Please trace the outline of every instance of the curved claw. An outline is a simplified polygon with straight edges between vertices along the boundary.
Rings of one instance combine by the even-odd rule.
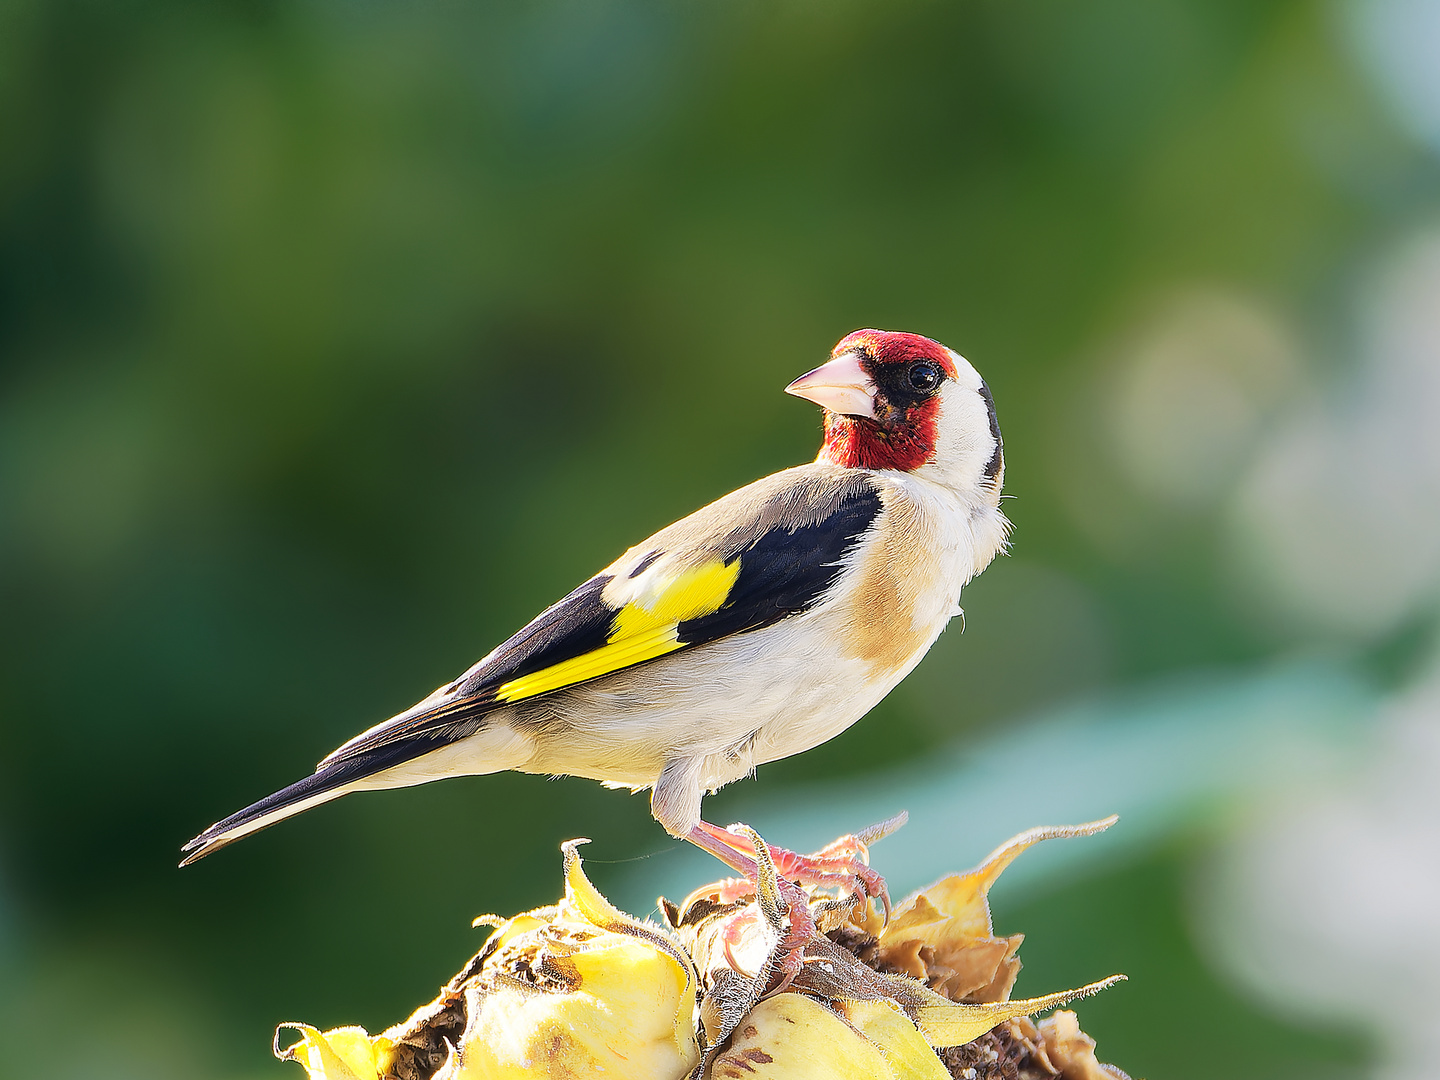
[[[871,898],[878,900],[883,911],[883,920],[887,925],[893,908],[885,878],[868,866],[868,849],[858,836],[845,836],[808,857],[780,849],[771,849],[779,872],[784,877],[823,887],[834,887],[851,896],[854,902],[861,904]],[[899,827],[895,818],[885,824]]]
[[[772,987],[767,989],[761,996],[761,1000],[783,993],[789,989],[800,970],[799,962],[793,963],[793,971],[790,962],[791,958],[787,956],[781,965],[781,971],[783,975],[779,982]]]
[[[887,925],[890,919],[892,910],[892,904],[887,884],[883,877],[866,866],[857,876],[864,884],[866,894],[870,897],[878,900],[882,908],[882,926]]]

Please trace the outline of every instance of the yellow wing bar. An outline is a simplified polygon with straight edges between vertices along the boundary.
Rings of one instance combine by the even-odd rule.
[[[740,573],[740,558],[728,563],[716,560],[682,572],[618,611],[605,646],[502,684],[496,691],[498,701],[513,702],[584,682],[669,653],[683,647],[678,640],[679,623],[714,613],[724,605]]]

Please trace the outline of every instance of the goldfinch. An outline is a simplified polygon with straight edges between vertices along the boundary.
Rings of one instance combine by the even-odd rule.
[[[815,462],[783,470],[740,488],[634,546],[467,670],[412,707],[353,738],[320,762],[313,774],[216,823],[185,845],[183,866],[276,822],[347,794],[504,770],[589,777],[610,786],[651,791],[652,814],[670,834],[696,842],[751,878],[762,869],[749,835],[701,822],[702,796],[771,762],[819,745],[857,722],[915,667],[959,608],[960,592],[1006,545],[1010,525],[1000,510],[1004,455],[992,395],[974,367],[950,349],[919,335],[866,329],[842,338],[828,362],[793,381],[785,390],[824,407],[824,441]],[[883,884],[861,864],[862,840],[807,858],[777,849],[768,852],[782,875],[854,882],[858,891],[883,896]],[[807,930],[792,903],[792,928],[799,940]]]

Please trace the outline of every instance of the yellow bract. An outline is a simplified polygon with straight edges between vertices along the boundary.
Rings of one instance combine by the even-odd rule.
[[[929,1044],[938,1047],[962,1045],[984,1034],[1003,1022],[1035,1014],[1105,989],[1126,978],[1116,975],[1074,990],[1058,992],[1040,997],[985,1004],[953,1003],[941,1000],[932,1005],[922,1005],[915,1008],[917,1028]]]
[[[693,1025],[695,979],[687,957],[661,930],[617,911],[585,878],[572,842],[565,846],[567,896],[557,907],[527,913],[501,924],[473,963],[428,1006],[380,1036],[370,1037],[357,1027],[325,1032],[297,1024],[303,1039],[281,1055],[304,1065],[311,1080],[385,1080],[391,1076],[425,1075],[437,1080],[516,1080],[539,1077],[602,1076],[609,1080],[682,1080],[700,1061]]]
[[[342,1027],[323,1033],[307,1024],[286,1024],[281,1027],[291,1027],[301,1032],[302,1040],[285,1052],[291,1059],[301,1063],[312,1078],[327,1080],[377,1080],[389,1071],[391,1044],[385,1036],[370,1037],[361,1027]]]
[[[893,1003],[886,1001],[844,1002],[842,1006],[845,1017],[868,1041],[881,1049],[892,1074],[899,1080],[950,1080],[950,1074],[941,1064],[939,1058],[912,1021]]]
[[[836,1001],[833,1009],[803,994],[783,994],[763,1000],[751,1009],[730,1039],[729,1045],[711,1060],[706,1076],[714,1080],[952,1080],[932,1046],[955,1046],[971,1041],[1007,1021],[1030,1015],[1110,984],[1113,979],[1075,991],[1028,1000],[986,1005],[956,1005],[931,1010],[923,1008],[919,1028],[893,1000]],[[1094,1080],[1114,1080],[1114,1073],[1095,1073]],[[1093,1040],[1084,1047],[1093,1062]],[[1072,1014],[1066,1014],[1077,1033]]]
[[[823,1077],[842,1078],[859,1077],[893,1080],[895,1076],[879,1046],[860,1035],[828,1008],[806,995],[782,994],[762,1001],[751,1010],[731,1039],[730,1045],[710,1062],[709,1076],[729,1080],[816,1080]]]
[[[523,984],[501,984],[484,996],[468,1024],[461,1044],[464,1068],[451,1074],[477,1080],[495,1080],[558,1076],[604,1075],[622,1080],[660,1080],[685,1076],[697,1056],[690,1039],[691,1054],[683,1055],[676,1046],[675,1031],[686,980],[673,964],[666,965],[647,942],[620,934],[605,934],[565,958],[564,975],[574,983],[571,990],[538,992]],[[689,1001],[683,1015],[689,1029]]]
[[[677,574],[652,594],[625,605],[615,616],[615,624],[605,646],[501,685],[496,692],[500,701],[512,702],[576,684],[679,650],[678,623],[716,612],[724,604],[738,577],[741,562],[738,558],[728,564],[717,560]]]

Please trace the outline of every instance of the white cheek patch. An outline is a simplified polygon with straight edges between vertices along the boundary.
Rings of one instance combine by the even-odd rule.
[[[935,477],[953,487],[978,493],[991,489],[1004,464],[989,390],[978,372],[962,357],[950,350],[956,369],[956,377],[945,384],[940,393],[941,410],[936,435],[936,454],[933,462],[923,467],[922,472],[941,474]],[[985,495],[987,502],[994,496]]]

